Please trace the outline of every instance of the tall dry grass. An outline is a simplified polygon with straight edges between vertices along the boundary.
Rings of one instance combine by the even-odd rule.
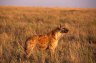
[[[40,54],[43,53],[37,50],[39,49],[34,49],[33,55],[28,59],[27,60],[24,56],[24,48],[23,50],[24,44],[27,38],[33,35],[40,34],[45,34],[49,32],[53,29],[61,24],[63,24],[67,23],[68,25],[69,30],[70,30],[68,34],[64,35],[60,41],[59,40],[58,46],[56,50],[55,55],[57,57],[53,57],[54,60],[51,61],[50,54],[48,51],[45,51],[44,56],[46,56],[46,60],[45,63],[81,63],[96,63],[96,9],[80,9],[82,10],[69,9],[69,10],[57,8],[39,8],[32,7],[34,8],[28,7],[0,7],[0,63],[36,63],[36,59],[38,62],[43,61],[44,58],[41,58],[42,55]],[[34,55],[35,59],[33,57]]]

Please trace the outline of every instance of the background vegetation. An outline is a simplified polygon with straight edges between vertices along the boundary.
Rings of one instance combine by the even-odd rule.
[[[28,59],[24,58],[24,48],[23,50],[24,44],[27,38],[33,35],[40,34],[45,34],[49,32],[53,29],[60,25],[61,24],[65,24],[65,23],[69,24],[66,26],[69,28],[70,32],[62,37],[62,38],[59,42],[59,44],[56,50],[56,54],[55,52],[56,57],[53,61],[53,63],[96,63],[96,9],[74,9],[56,8],[43,8],[37,7],[39,8],[33,7],[0,7],[0,63],[36,63],[35,61],[36,59],[37,57],[39,63],[40,61],[44,60],[40,58],[41,54],[42,53],[38,51],[38,49],[34,51],[33,55],[36,57],[34,60],[32,57],[32,56]],[[48,51],[44,51],[47,53],[43,54],[46,56],[46,60],[45,63],[52,63],[50,57],[50,53],[49,55]],[[37,51],[37,55],[36,53]]]

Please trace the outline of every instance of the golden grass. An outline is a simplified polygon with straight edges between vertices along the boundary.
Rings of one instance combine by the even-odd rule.
[[[80,10],[72,9],[68,9],[68,10],[61,8],[50,8],[32,7],[2,7],[1,5],[0,10],[0,63],[35,63],[35,59],[32,58],[32,56],[28,59],[24,58],[24,48],[23,50],[24,44],[27,38],[35,34],[45,34],[49,32],[53,29],[61,24],[63,24],[67,23],[68,25],[67,27],[69,28],[70,32],[63,37],[59,42],[59,44],[57,48],[56,53],[55,52],[56,57],[54,57],[53,63],[96,63],[96,9],[78,9]],[[40,59],[41,54],[42,53],[38,51],[38,49],[34,51],[33,54],[38,60],[38,62],[39,62],[44,59]],[[47,50],[45,54],[46,58],[47,58],[45,63],[52,63],[50,57],[50,55],[48,51]],[[35,54],[36,53],[38,54]]]

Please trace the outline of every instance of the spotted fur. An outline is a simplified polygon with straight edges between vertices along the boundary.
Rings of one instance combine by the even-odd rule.
[[[27,57],[31,57],[30,56],[34,48],[36,47],[40,50],[42,51],[48,49],[52,52],[50,53],[54,53],[57,46],[58,46],[58,42],[61,37],[63,33],[67,33],[68,31],[68,29],[66,28],[57,27],[57,28],[48,33],[44,35],[34,35],[34,36],[27,39],[25,43],[25,50]]]

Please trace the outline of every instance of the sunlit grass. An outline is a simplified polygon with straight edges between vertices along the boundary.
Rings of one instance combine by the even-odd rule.
[[[55,54],[56,56],[56,58],[52,61],[55,63],[95,63],[96,61],[96,25],[96,9],[72,9],[54,8],[39,8],[32,7],[34,8],[28,7],[0,7],[0,63],[35,63],[35,58],[34,60],[32,55],[31,58],[27,59],[24,57],[24,53],[25,53],[23,48],[26,40],[29,37],[33,35],[40,34],[45,34],[49,32],[53,29],[61,24],[63,24],[67,23],[68,25],[69,30],[70,30],[68,34],[64,35],[60,41]],[[40,59],[41,53],[36,49],[33,54],[38,60],[38,62],[44,59]],[[46,62],[44,63],[51,63],[51,61],[50,56],[48,51],[46,51],[45,54],[46,58]],[[35,54],[36,53],[38,54]]]

